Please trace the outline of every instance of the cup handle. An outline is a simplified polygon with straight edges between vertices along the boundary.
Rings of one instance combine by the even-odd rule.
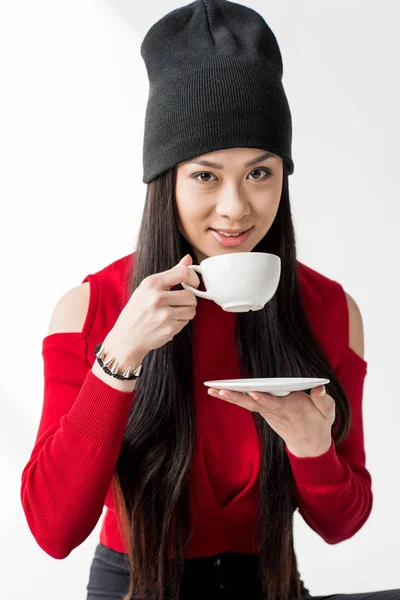
[[[188,284],[181,282],[181,284],[184,288],[189,290],[191,291],[197,296],[208,299],[213,300],[213,299],[209,293],[209,292],[205,291],[205,292],[200,291],[193,287]],[[188,265],[188,268],[190,268],[199,273],[202,274],[202,269],[201,265]]]

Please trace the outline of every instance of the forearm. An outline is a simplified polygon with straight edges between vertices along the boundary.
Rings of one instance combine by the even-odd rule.
[[[135,380],[125,382],[106,374],[94,360],[92,369],[88,368],[85,356],[77,353],[75,363],[69,362],[67,375],[58,365],[52,372],[46,364],[45,394],[43,414],[34,449],[22,475],[21,499],[28,524],[38,544],[50,555],[56,558],[64,558],[89,535],[101,515],[106,495],[112,480],[135,393]],[[105,347],[113,352],[122,365],[137,368],[142,357],[124,354],[113,339],[108,339]],[[84,342],[79,347],[75,341],[74,353],[78,347],[80,352],[85,348]]]
[[[293,455],[287,450],[296,485],[296,494],[300,512],[307,523],[327,542],[332,544],[337,543],[349,538],[357,532],[366,521],[370,513],[372,506],[371,477],[366,469],[352,470],[347,461],[337,455],[334,442],[325,454],[310,458],[299,458]]]
[[[115,469],[118,453],[116,448],[99,447],[94,445],[73,429],[63,420],[61,426],[56,432],[51,432],[40,449],[33,456],[25,468],[22,476],[21,501],[28,525],[35,540],[46,553],[55,558],[62,559],[66,557],[89,536],[101,516],[105,500]]]

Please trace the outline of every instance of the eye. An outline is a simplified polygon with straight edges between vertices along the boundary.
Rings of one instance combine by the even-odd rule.
[[[250,172],[252,173],[263,172],[265,173],[265,177],[256,177],[256,180],[261,179],[267,179],[271,174],[272,176],[272,172],[270,169],[266,168],[257,168]]]
[[[193,175],[192,174],[192,178],[200,182],[201,183],[208,183],[209,180],[205,181],[203,179],[199,179],[197,178],[203,175],[212,175],[211,173],[207,172],[200,172],[202,173],[197,173]]]

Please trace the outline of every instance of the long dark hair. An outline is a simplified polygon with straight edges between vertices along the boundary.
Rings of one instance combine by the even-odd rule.
[[[192,320],[170,342],[148,354],[143,361],[143,373],[136,383],[136,392],[125,433],[113,483],[121,534],[127,547],[130,575],[130,588],[123,600],[131,600],[135,597],[162,599],[167,590],[174,600],[178,600],[186,548],[190,537],[189,524],[189,492],[191,461],[195,445],[195,416],[192,383]],[[282,192],[278,211],[269,231],[253,251],[273,253],[281,257],[281,277],[276,294],[261,311],[236,314],[237,353],[242,377],[326,377],[331,380],[326,389],[336,401],[336,417],[332,434],[337,445],[346,437],[350,426],[350,408],[345,392],[313,333],[305,313],[300,296],[294,231],[290,208],[287,171],[284,164]],[[293,512],[296,505],[294,481],[283,441],[257,412],[253,414],[262,454],[259,492],[260,496],[257,535],[259,546],[260,572],[264,593],[269,600],[300,598],[300,583],[293,543]],[[179,231],[174,190],[176,171],[172,169],[148,184],[145,205],[131,274],[128,278],[129,294],[149,275],[172,268],[189,252],[196,262],[192,247]],[[171,546],[175,557],[169,559]],[[184,289],[179,285],[172,289]]]

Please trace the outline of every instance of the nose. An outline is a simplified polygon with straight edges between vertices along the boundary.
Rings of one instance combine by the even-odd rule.
[[[230,189],[221,194],[216,205],[215,210],[218,215],[233,223],[239,222],[249,214],[251,209],[250,204],[243,193],[239,193],[237,189]]]

